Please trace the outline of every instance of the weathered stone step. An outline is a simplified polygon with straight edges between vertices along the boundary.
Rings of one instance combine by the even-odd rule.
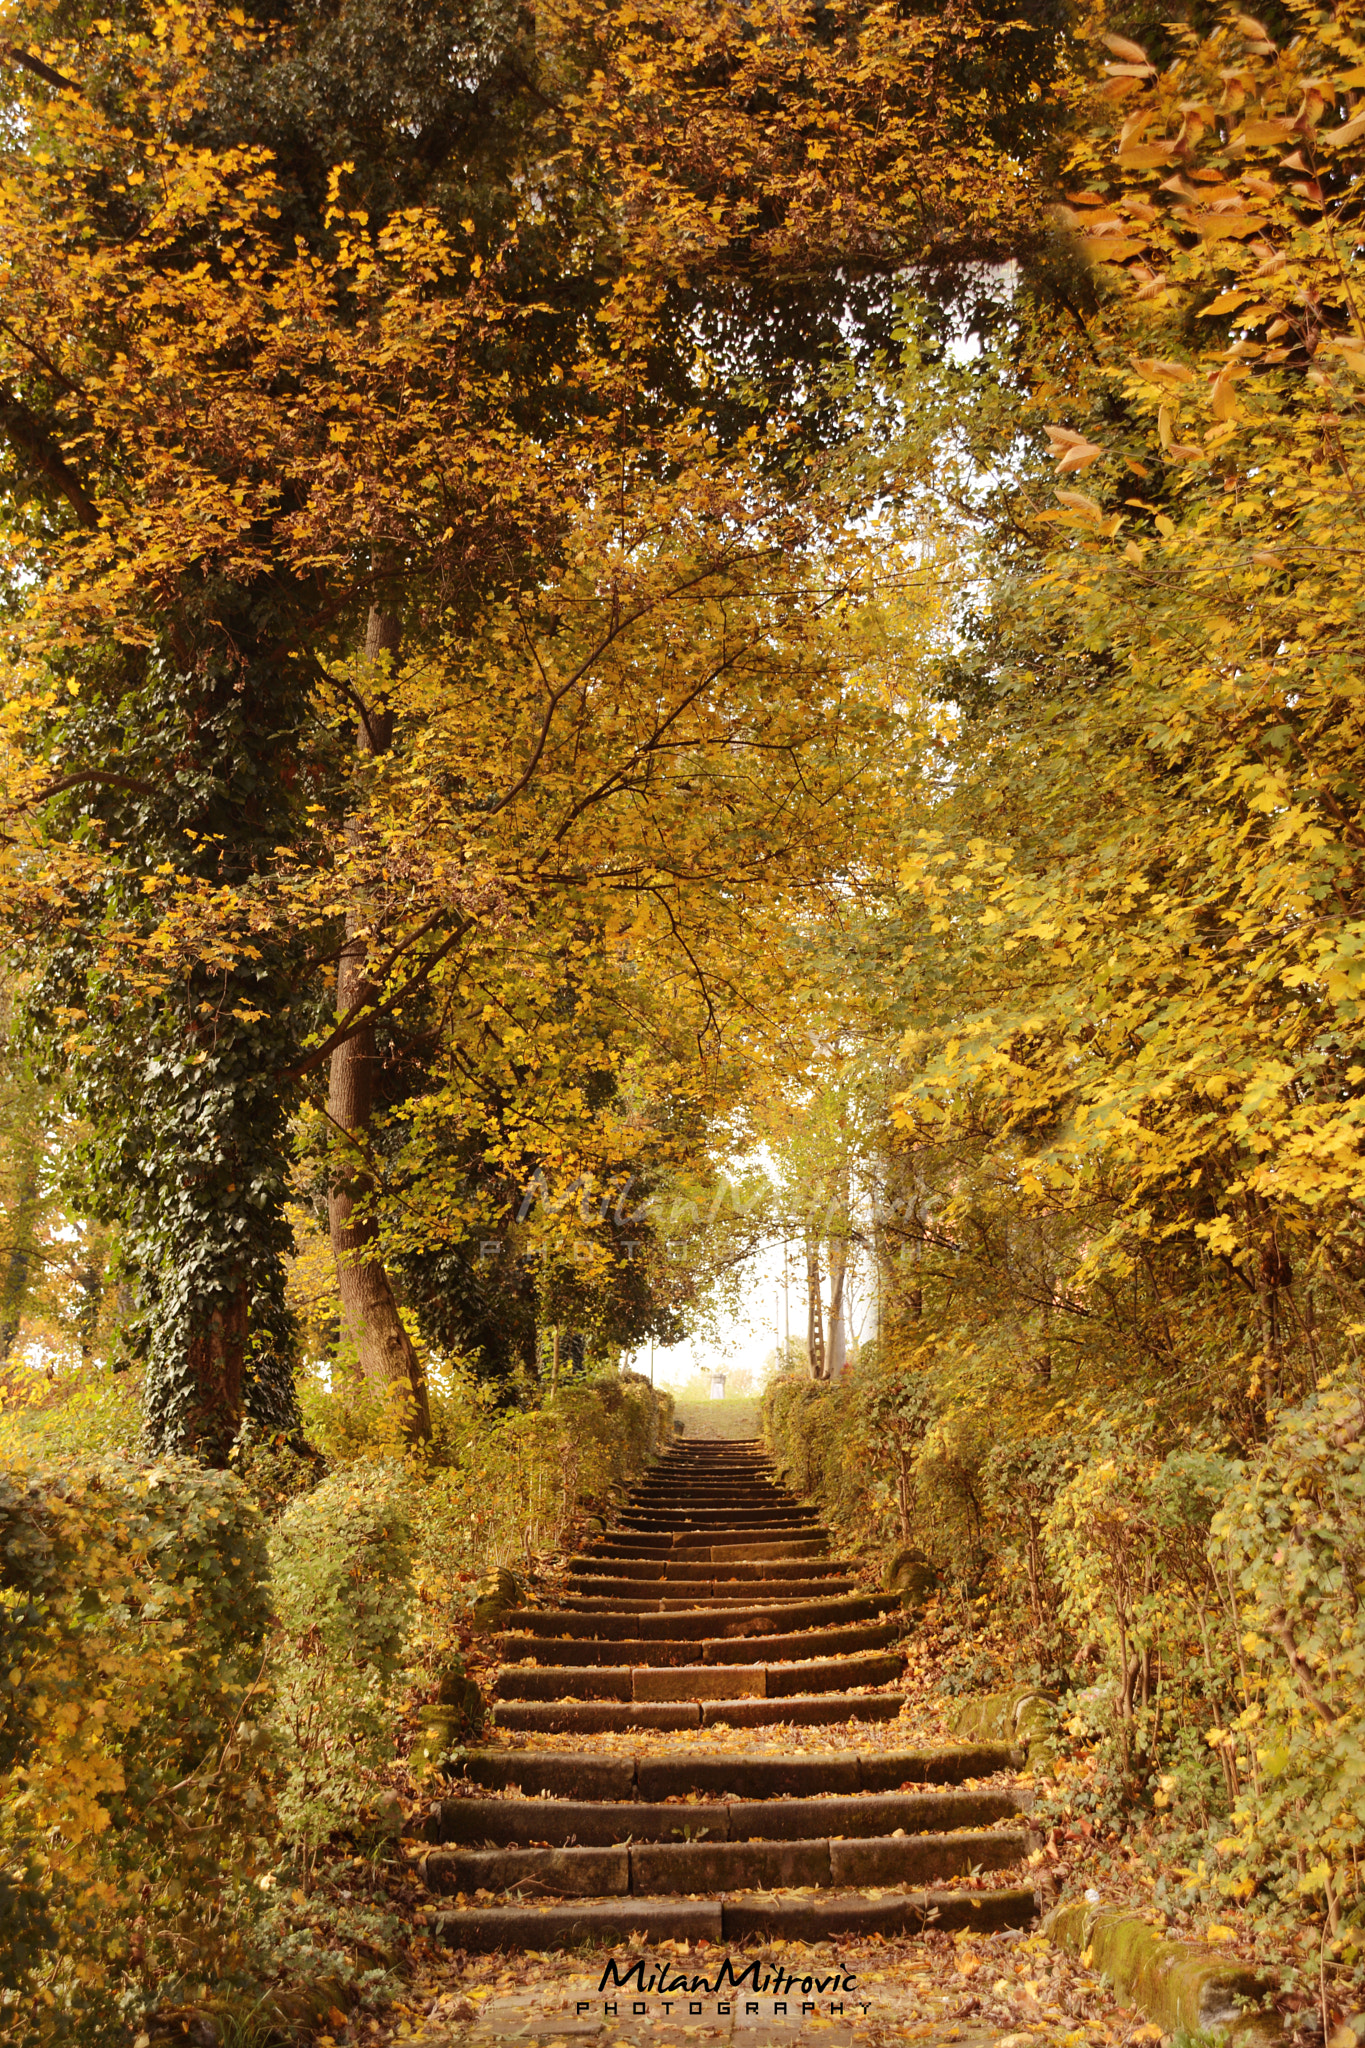
[[[941,1834],[988,1827],[997,1822],[1028,1813],[1034,1804],[1033,1793],[1003,1786],[966,1789],[956,1786],[929,1792],[860,1792],[850,1795],[830,1794],[801,1798],[727,1800],[730,1839],[827,1837],[852,1839],[882,1836]]]
[[[743,1494],[716,1500],[697,1493],[683,1493],[626,1501],[620,1511],[627,1516],[742,1516],[748,1521],[755,1516],[809,1516],[811,1503],[792,1499],[754,1487],[745,1487]]]
[[[789,1493],[780,1493],[776,1487],[747,1487],[733,1491],[717,1487],[711,1493],[690,1487],[679,1487],[676,1493],[632,1493],[626,1504],[633,1513],[696,1513],[700,1508],[709,1513],[750,1513],[756,1509],[800,1509],[805,1504]]]
[[[669,1940],[736,1942],[755,1936],[773,1936],[813,1943],[849,1936],[917,1934],[927,1929],[992,1931],[1030,1927],[1037,1918],[1037,1901],[1031,1888],[990,1891],[934,1891],[889,1894],[878,1898],[832,1893],[796,1898],[757,1893],[721,1900],[626,1897],[538,1907],[475,1907],[433,1914],[426,1929],[432,1941],[471,1952],[621,1945],[638,1935],[654,1943]]]
[[[613,1561],[628,1558],[651,1559],[669,1552],[679,1562],[706,1563],[736,1563],[799,1559],[825,1554],[828,1549],[828,1531],[820,1530],[809,1535],[776,1540],[756,1540],[733,1544],[698,1544],[693,1541],[663,1537],[600,1538],[594,1546],[594,1555]]]
[[[447,1767],[447,1775],[484,1789],[576,1800],[656,1803],[693,1794],[745,1802],[890,1793],[903,1786],[956,1786],[1012,1768],[1020,1759],[1010,1745],[995,1742],[920,1750],[774,1755],[768,1752],[673,1751],[632,1755],[522,1748],[471,1749]]]
[[[433,1802],[425,1831],[427,1841],[472,1847],[599,1846],[687,1839],[700,1835],[712,1841],[860,1838],[945,1832],[986,1827],[1029,1811],[1032,1795],[1005,1787],[966,1790],[954,1787],[936,1792],[838,1794],[808,1798],[726,1799],[705,1804],[648,1802],[626,1795],[607,1800],[467,1797]]]
[[[1018,1828],[841,1840],[690,1840],[607,1847],[552,1847],[517,1849],[432,1849],[421,1863],[428,1890],[449,1893],[533,1891],[583,1897],[776,1889],[805,1886],[850,1890],[873,1885],[922,1885],[1016,1865],[1027,1852],[1027,1834]],[[699,1809],[698,1830],[705,1829],[705,1817]]]
[[[630,1614],[680,1612],[697,1605],[713,1609],[760,1610],[785,1606],[793,1607],[833,1605],[835,1601],[854,1597],[900,1604],[900,1596],[863,1595],[851,1578],[834,1577],[823,1581],[756,1581],[752,1582],[702,1581],[692,1597],[679,1597],[680,1587],[672,1581],[668,1597],[640,1598],[646,1586],[636,1581],[593,1581],[593,1591],[565,1591],[558,1610],[527,1610],[569,1612],[583,1617],[597,1612]]]
[[[702,1726],[724,1723],[728,1727],[754,1727],[780,1725],[836,1725],[851,1722],[876,1722],[898,1719],[903,1700],[899,1692],[832,1692],[806,1695],[738,1698],[713,1706],[703,1701]]]
[[[660,1701],[565,1700],[557,1701],[511,1700],[494,1702],[493,1726],[510,1731],[553,1733],[601,1733],[651,1728],[677,1731],[706,1726],[751,1727],[785,1725],[833,1725],[853,1721],[870,1722],[897,1719],[903,1702],[899,1693],[831,1692],[816,1695],[754,1696],[719,1699]]]
[[[895,1683],[902,1673],[904,1659],[895,1653],[862,1653],[778,1664],[636,1664],[618,1668],[584,1665],[506,1665],[498,1670],[494,1691],[498,1700],[602,1700],[669,1701],[781,1697]]]
[[[660,1479],[631,1488],[622,1498],[631,1501],[709,1504],[731,1502],[746,1506],[761,1502],[778,1501],[791,1504],[802,1499],[770,1475],[741,1474],[698,1479],[684,1477]]]
[[[637,1527],[618,1522],[610,1531],[594,1540],[594,1550],[639,1547],[645,1552],[695,1546],[801,1540],[828,1534],[826,1530],[807,1513],[798,1520],[787,1522],[764,1519],[750,1523],[719,1522]]]
[[[785,1522],[795,1519],[810,1518],[812,1511],[808,1504],[789,1502],[756,1500],[751,1493],[743,1502],[681,1502],[673,1503],[635,1502],[627,1504],[621,1511],[622,1518],[633,1520],[647,1518],[669,1524],[690,1521],[753,1523],[762,1520]]]
[[[683,1437],[671,1444],[661,1463],[692,1458],[721,1460],[730,1457],[755,1457],[769,1461],[770,1455],[761,1437],[744,1438],[704,1439]]]
[[[775,1522],[812,1519],[811,1510],[808,1505],[775,1501],[755,1501],[751,1499],[744,1503],[715,1504],[692,1501],[673,1503],[635,1503],[624,1506],[619,1513],[622,1521],[647,1521],[660,1524],[697,1521],[718,1522],[739,1525],[771,1519]]]
[[[540,1667],[690,1666],[696,1663],[733,1665],[841,1655],[883,1649],[901,1635],[899,1621],[846,1626],[815,1626],[806,1631],[784,1632],[775,1627],[755,1628],[723,1637],[705,1635],[646,1638],[642,1637],[593,1639],[579,1635],[550,1637],[521,1631],[499,1635],[496,1641],[504,1661],[510,1666],[531,1658]],[[675,1623],[689,1618],[677,1615]]]
[[[645,1730],[686,1731],[703,1725],[702,1707],[696,1702],[657,1703],[626,1700],[495,1700],[490,1718],[495,1729],[546,1734],[623,1732],[634,1729]]]
[[[606,1606],[586,1612],[561,1608],[518,1611],[518,1635],[587,1638],[610,1640],[667,1638],[683,1617],[689,1622],[689,1640],[704,1640],[711,1636],[751,1636],[788,1632],[804,1626],[814,1627],[876,1619],[899,1608],[898,1595],[858,1595],[799,1602],[788,1601],[714,1608],[688,1602],[670,1603],[666,1609],[653,1602],[653,1611],[642,1607],[615,1608]]]
[[[581,1555],[567,1561],[570,1576],[587,1580],[600,1577],[664,1582],[681,1588],[697,1582],[778,1584],[790,1578],[811,1580],[826,1577],[847,1577],[848,1567],[839,1560],[734,1560],[724,1575],[714,1578],[708,1564],[683,1559],[646,1557],[629,1559]]]
[[[785,1483],[771,1457],[761,1456],[700,1461],[696,1460],[666,1460],[653,1467],[646,1477],[649,1482],[681,1484],[728,1483],[734,1485],[756,1483],[781,1485]]]

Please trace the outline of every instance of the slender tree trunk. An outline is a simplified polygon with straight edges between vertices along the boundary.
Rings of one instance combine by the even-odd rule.
[[[19,1334],[24,1304],[30,1281],[35,1238],[39,1188],[38,1153],[39,1139],[36,1126],[21,1131],[23,1154],[15,1207],[12,1219],[12,1241],[0,1294],[0,1364],[7,1359]]]
[[[826,1376],[826,1366],[820,1267],[817,1241],[808,1235],[806,1241],[806,1257],[808,1308],[808,1354],[812,1378],[822,1381]]]
[[[373,1108],[376,1050],[373,1026],[368,1024],[332,1052],[329,1075],[328,1115],[335,1130],[349,1135],[355,1149],[328,1191],[330,1234],[337,1269],[343,1333],[355,1344],[362,1376],[377,1388],[401,1390],[410,1441],[427,1440],[432,1434],[426,1382],[414,1346],[401,1317],[392,1284],[377,1249],[377,1224],[366,1206],[375,1189],[367,1163]],[[337,1014],[378,999],[380,991],[368,978],[367,918],[363,905],[352,904],[347,913],[346,936],[337,975]],[[371,611],[365,645],[366,671],[398,650],[398,624],[391,616]],[[386,751],[391,739],[392,715],[377,705],[362,724],[360,745],[367,754]]]
[[[102,1273],[93,1262],[80,1268],[77,1277],[80,1294],[80,1305],[76,1321],[82,1364],[89,1367],[93,1357],[103,1293]]]
[[[828,1377],[835,1380],[845,1377],[848,1367],[845,1300],[848,1244],[846,1236],[834,1233],[829,1240],[829,1261],[831,1289],[828,1331]]]

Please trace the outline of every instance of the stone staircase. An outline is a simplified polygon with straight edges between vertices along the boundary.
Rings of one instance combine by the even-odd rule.
[[[678,1443],[632,1494],[616,1525],[569,1564],[571,1589],[555,1609],[523,1609],[502,1639],[493,1724],[517,1738],[640,1730],[645,1741],[634,1755],[514,1745],[467,1753],[452,1766],[451,1796],[433,1802],[422,1869],[428,1892],[456,1902],[430,1916],[431,1937],[467,1951],[611,1944],[633,1937],[737,1942],[753,1934],[816,1941],[853,1933],[905,1934],[928,1926],[990,1930],[1030,1925],[1037,1907],[1029,1887],[936,1889],[951,1880],[1013,1870],[1027,1854],[1026,1795],[1009,1786],[965,1787],[964,1782],[1010,1769],[1014,1754],[1000,1743],[932,1752],[855,1748],[856,1724],[893,1721],[901,1710],[898,1600],[865,1592],[829,1553],[829,1535],[773,1476],[770,1461],[754,1442]],[[648,1731],[834,1723],[849,1727],[850,1748],[830,1754],[780,1754],[648,1746]]]

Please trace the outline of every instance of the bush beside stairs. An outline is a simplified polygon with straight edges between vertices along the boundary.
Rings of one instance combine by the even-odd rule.
[[[895,1720],[901,1709],[898,1598],[868,1593],[829,1551],[829,1534],[782,1485],[757,1442],[678,1443],[632,1492],[615,1525],[569,1563],[571,1590],[556,1609],[522,1609],[502,1638],[493,1722],[517,1744],[465,1753],[447,1765],[448,1781],[430,1811],[422,1876],[435,1901],[429,1936],[466,1952],[613,1944],[633,1937],[736,1942],[753,1935],[819,1942],[847,1934],[910,1934],[928,1925],[988,1931],[1032,1925],[1038,1911],[1033,1889],[1017,1880],[1028,1849],[1025,1791],[965,1784],[1010,1768],[1016,1753],[1000,1741],[926,1752],[857,1746],[858,1725]],[[796,1725],[846,1728],[848,1747],[826,1754],[651,1746],[650,1732]],[[592,1752],[594,1733],[640,1731],[635,1754]],[[582,1735],[583,1749],[535,1748],[535,1735]],[[994,1889],[961,1883],[991,1871]]]

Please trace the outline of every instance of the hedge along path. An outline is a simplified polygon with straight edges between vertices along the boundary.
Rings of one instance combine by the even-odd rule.
[[[867,2038],[879,2000],[829,1989],[841,1948],[862,1953],[868,1944],[1020,1938],[1039,1911],[1028,1873],[1027,1793],[1006,1780],[1015,1756],[1004,1743],[913,1750],[893,1745],[903,1703],[899,1600],[861,1590],[808,1510],[781,1486],[756,1442],[679,1443],[632,1492],[614,1527],[571,1561],[560,1606],[519,1611],[503,1638],[492,1723],[504,1742],[457,1758],[443,1796],[432,1803],[422,1861],[427,1939],[469,1957],[595,1948],[599,1961],[550,2014],[528,1990],[481,2005],[444,2000],[455,2041],[672,2038],[780,2039],[811,2024],[821,2040]],[[747,1986],[672,2002],[646,1981],[594,1997],[603,1962],[670,1969],[713,1978],[728,1954],[739,1973],[762,1954],[820,1949],[827,1990],[776,1994],[767,1963]],[[729,1730],[725,1745],[688,1747],[690,1730],[706,1741]],[[829,1747],[805,1747],[817,1727]]]

